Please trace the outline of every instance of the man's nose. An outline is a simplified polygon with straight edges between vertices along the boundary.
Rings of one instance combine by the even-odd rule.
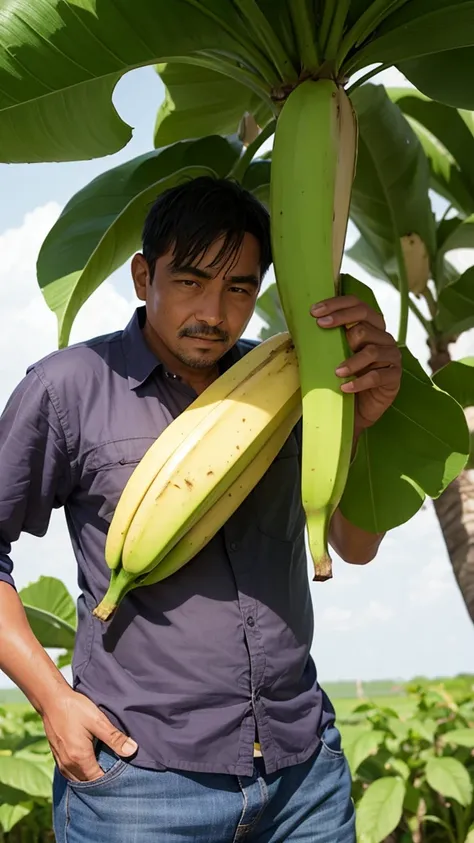
[[[216,327],[224,322],[224,316],[222,302],[222,297],[218,294],[214,293],[212,294],[207,294],[201,301],[195,315],[197,320],[205,323],[211,327]]]

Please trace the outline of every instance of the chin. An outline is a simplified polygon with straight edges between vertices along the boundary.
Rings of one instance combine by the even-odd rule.
[[[177,355],[183,364],[194,369],[202,369],[211,368],[216,365],[216,364],[222,355],[207,353],[203,352],[192,355],[186,354],[181,354]]]

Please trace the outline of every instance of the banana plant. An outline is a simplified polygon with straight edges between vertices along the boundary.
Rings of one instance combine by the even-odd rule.
[[[242,104],[268,134],[275,120],[275,160],[271,171],[270,196],[276,277],[283,311],[297,349],[303,395],[303,493],[317,578],[325,579],[331,571],[325,548],[328,521],[348,483],[353,395],[341,394],[334,371],[343,350],[343,332],[331,332],[318,368],[313,363],[322,341],[307,313],[315,296],[313,262],[320,264],[319,298],[336,292],[350,205],[364,218],[366,197],[351,192],[356,157],[358,173],[371,164],[377,142],[372,104],[364,84],[379,67],[396,66],[425,94],[455,108],[474,108],[474,96],[467,71],[474,43],[474,3],[470,0],[372,0],[230,0],[225,4],[212,0],[137,0],[132,12],[124,0],[40,0],[28,8],[17,0],[5,0],[1,10],[3,20],[0,41],[0,159],[14,161],[67,160],[104,155],[124,147],[131,133],[112,105],[113,88],[126,70],[147,64],[197,67],[204,93],[211,73],[223,76]],[[373,187],[377,200],[398,192],[398,177],[412,180],[414,187],[406,214],[392,214],[373,221],[379,240],[388,235],[395,257],[401,300],[399,344],[405,346],[409,302],[410,235],[418,237],[431,268],[435,252],[435,231],[424,186],[423,157],[411,156],[405,172],[398,170],[387,181],[379,171]],[[47,271],[46,248],[38,264],[39,283],[59,320],[61,344],[67,342],[70,326],[86,295],[124,256],[102,226],[92,254],[86,255],[84,243],[78,247],[82,260],[62,262],[62,273]],[[466,463],[467,426],[463,426],[442,459],[446,469],[429,488],[435,498]],[[156,124],[157,144],[180,135],[179,87],[170,75],[169,91],[175,86],[175,97],[168,97]],[[213,168],[194,160],[153,181],[152,192]],[[118,232],[129,226],[135,230],[142,193],[149,194],[141,181],[140,202],[134,193],[116,218]],[[218,131],[228,130],[235,118],[221,107],[224,86],[212,93]],[[320,416],[330,415],[332,424],[331,446],[318,435],[314,419],[316,408]],[[245,175],[255,148],[252,143],[230,170],[234,177]],[[169,145],[137,166],[138,180],[170,151]],[[419,503],[426,491],[413,470],[408,475],[412,499]],[[58,225],[81,215],[80,203],[71,202]],[[365,435],[351,472],[368,459],[368,443]],[[194,130],[193,138],[212,127],[209,108],[206,126]],[[307,172],[311,173],[315,190],[308,190]],[[422,381],[408,361],[409,376]],[[134,183],[135,168],[131,166],[129,187]],[[361,80],[353,75],[367,70]]]

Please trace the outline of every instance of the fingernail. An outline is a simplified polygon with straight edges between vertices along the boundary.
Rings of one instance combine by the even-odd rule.
[[[325,316],[327,317],[320,318],[319,317],[317,321],[319,325],[323,326],[327,326],[332,324],[334,320],[332,316]]]
[[[351,380],[351,382],[346,383],[341,386],[341,390],[345,392],[350,392],[354,391],[354,384]]]
[[[131,740],[133,739],[128,738],[123,745],[122,750],[123,754],[131,754],[137,750],[138,746],[135,741]]]
[[[342,366],[337,368],[336,368],[335,372],[338,376],[342,376],[343,377],[349,375],[349,370],[346,366]]]
[[[316,304],[312,306],[311,311],[314,315],[323,314],[326,312],[326,306],[323,304]]]

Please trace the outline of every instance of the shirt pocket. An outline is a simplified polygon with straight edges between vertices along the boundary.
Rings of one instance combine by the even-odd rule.
[[[300,451],[296,437],[293,432],[263,477],[252,493],[253,502],[257,516],[257,526],[262,533],[272,538],[283,541],[292,541],[304,531],[305,517],[301,499],[301,472]]]
[[[110,523],[121,495],[134,470],[156,439],[148,437],[136,437],[107,442],[98,446],[89,452],[85,461],[83,473],[83,483],[87,490],[88,497],[96,498],[98,517]]]

